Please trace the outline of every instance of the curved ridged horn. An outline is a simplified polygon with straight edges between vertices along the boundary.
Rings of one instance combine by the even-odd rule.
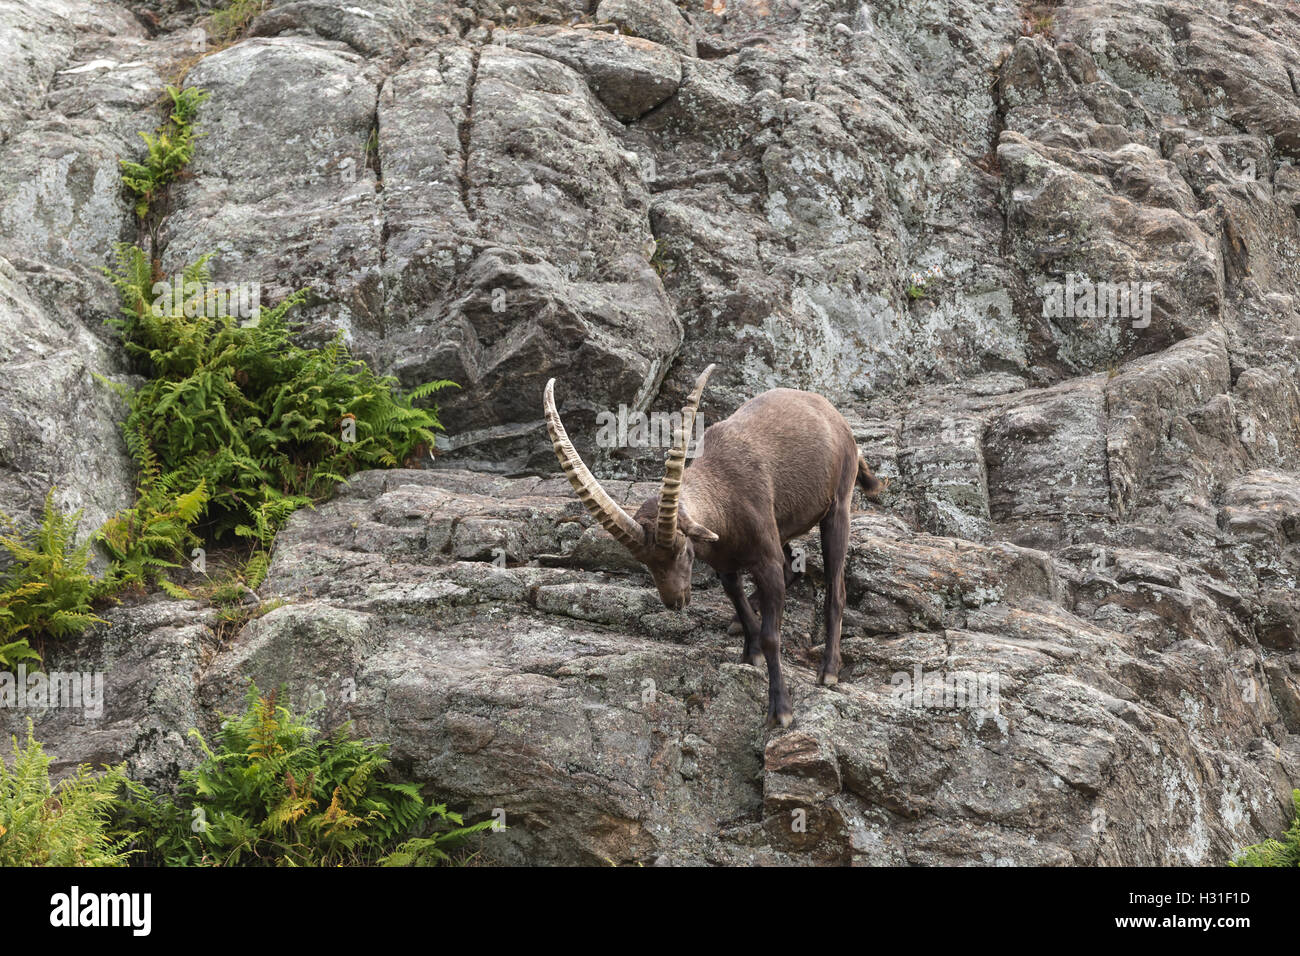
[[[577,496],[595,520],[613,537],[635,554],[644,550],[644,532],[639,524],[611,499],[585,465],[571,443],[555,405],[553,394],[555,379],[551,378],[547,383],[544,394],[544,407],[546,423],[555,453]]]
[[[686,455],[693,430],[694,421],[707,380],[716,366],[711,363],[697,378],[694,388],[681,412],[681,430],[667,456],[661,490],[655,539],[657,544],[663,547],[672,546],[677,530],[678,508]]]

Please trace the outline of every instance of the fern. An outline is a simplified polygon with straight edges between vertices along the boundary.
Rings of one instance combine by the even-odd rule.
[[[180,89],[170,86],[165,89],[173,104],[167,121],[152,134],[144,132],[138,133],[146,145],[146,154],[143,162],[120,160],[122,184],[136,197],[134,209],[140,220],[148,217],[151,205],[191,160],[197,136],[193,124],[199,106],[210,94],[198,88]]]
[[[1229,865],[1236,867],[1300,867],[1300,788],[1292,792],[1294,816],[1289,828],[1285,832],[1281,840],[1271,839],[1259,844],[1247,847],[1241,850]]]
[[[12,670],[26,661],[40,661],[40,655],[30,647],[28,642],[25,638],[0,645],[0,668],[7,670]],[[4,613],[0,609],[0,614]]]
[[[353,738],[345,725],[323,739],[298,716],[277,702],[275,694],[264,695],[250,684],[244,714],[227,716],[213,748],[195,731],[191,731],[205,757],[196,769],[184,772],[177,798],[151,796],[126,803],[124,819],[143,825],[153,844],[145,850],[153,861],[171,864],[262,864],[312,866],[375,863],[400,852],[424,863],[435,860],[431,852],[414,846],[402,851],[403,839],[433,840],[441,846],[463,839],[484,826],[460,828],[461,819],[441,806],[427,806],[415,785],[390,780],[385,746]],[[431,825],[439,832],[427,838],[420,833]]]
[[[109,274],[122,299],[122,315],[112,323],[149,376],[149,382],[129,395],[124,434],[141,473],[142,495],[156,480],[165,482],[167,490],[206,488],[205,530],[216,542],[233,537],[249,540],[256,555],[269,551],[276,533],[294,511],[318,501],[359,469],[396,466],[418,447],[431,447],[441,426],[435,409],[414,406],[454,382],[432,381],[403,394],[392,377],[377,377],[365,363],[352,358],[340,337],[315,350],[294,344],[287,314],[305,301],[305,292],[292,295],[243,326],[233,317],[211,315],[165,296],[151,304],[146,297],[154,279],[142,250],[126,245],[117,249]],[[185,270],[180,284],[186,300],[209,280],[206,257]],[[166,501],[156,501],[152,507],[165,513]],[[265,571],[259,557],[255,577]]]
[[[141,793],[141,788],[126,779],[124,765],[95,776],[86,765],[78,768],[73,776],[56,786],[48,779],[51,760],[32,736],[32,724],[28,721],[25,745],[20,746],[16,736],[12,739],[12,759],[8,763],[0,756],[0,866],[124,866],[133,851],[126,849],[138,834],[116,832],[112,822],[121,791]]]
[[[91,543],[89,539],[78,546],[75,540],[81,512],[67,515],[54,503],[54,491],[52,487],[45,498],[41,523],[33,531],[23,532],[14,518],[0,512],[0,526],[7,529],[0,537],[0,546],[10,554],[13,564],[0,578],[0,659],[8,665],[37,656],[28,643],[33,638],[60,638],[81,633],[103,620],[91,613],[91,601],[95,593],[96,583],[87,568]]]
[[[133,507],[116,515],[103,525],[95,535],[114,559],[111,569],[97,589],[99,593],[111,593],[126,586],[158,583],[166,588],[172,583],[163,576],[163,569],[180,566],[166,557],[180,557],[185,546],[200,543],[192,529],[202,513],[208,498],[205,480],[201,479],[192,490],[174,495],[172,488],[176,481],[175,473],[159,477],[155,462],[142,466],[138,501]]]
[[[269,570],[270,556],[267,551],[261,550],[254,552],[245,565],[245,573],[247,577],[247,586],[254,590],[261,586]]]
[[[472,835],[491,829],[496,821],[488,819],[466,827],[460,815],[447,810],[444,804],[429,807],[429,815],[435,822],[431,836],[414,838],[400,844],[395,850],[378,861],[379,865],[386,867],[432,866],[454,862],[451,852],[464,846]]]

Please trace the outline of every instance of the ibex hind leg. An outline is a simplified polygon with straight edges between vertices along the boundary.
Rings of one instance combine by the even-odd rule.
[[[780,564],[774,560],[769,564],[760,566],[753,572],[759,595],[761,615],[760,644],[767,666],[769,681],[767,727],[787,727],[792,721],[792,705],[790,696],[783,680],[780,655],[780,635],[785,595],[784,579]]]
[[[820,533],[825,571],[825,648],[818,682],[827,686],[837,684],[841,664],[840,645],[842,618],[846,599],[844,572],[849,539],[849,499],[846,495],[843,501],[836,503],[820,523]]]

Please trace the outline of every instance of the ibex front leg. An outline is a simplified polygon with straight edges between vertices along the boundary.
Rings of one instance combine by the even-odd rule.
[[[780,635],[785,594],[785,576],[782,562],[775,559],[753,570],[753,574],[757,588],[761,613],[760,646],[767,663],[769,683],[767,727],[788,726],[792,719],[792,707],[790,697],[783,681],[780,657]]]
[[[745,592],[740,574],[736,572],[718,574],[724,591],[732,602],[737,614],[737,620],[744,635],[744,643],[741,659],[742,663],[758,666],[761,652],[760,637],[760,622]]]
[[[729,625],[728,634],[744,633],[745,637],[746,654],[742,656],[742,663],[758,664],[758,630],[757,617],[753,615],[759,607],[757,590],[750,594],[746,603],[750,613],[750,624],[746,624],[738,597],[730,590],[724,575],[720,574],[724,589],[736,607],[737,615]],[[794,553],[789,543],[783,546],[785,588],[789,588],[799,572],[795,572],[793,568]],[[738,586],[743,583],[739,575],[732,575]]]

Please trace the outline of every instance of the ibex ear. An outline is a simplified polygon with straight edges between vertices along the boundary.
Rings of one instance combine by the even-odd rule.
[[[683,511],[679,513],[679,526],[684,534],[695,541],[712,542],[719,540],[719,536],[702,525],[695,522]]]

